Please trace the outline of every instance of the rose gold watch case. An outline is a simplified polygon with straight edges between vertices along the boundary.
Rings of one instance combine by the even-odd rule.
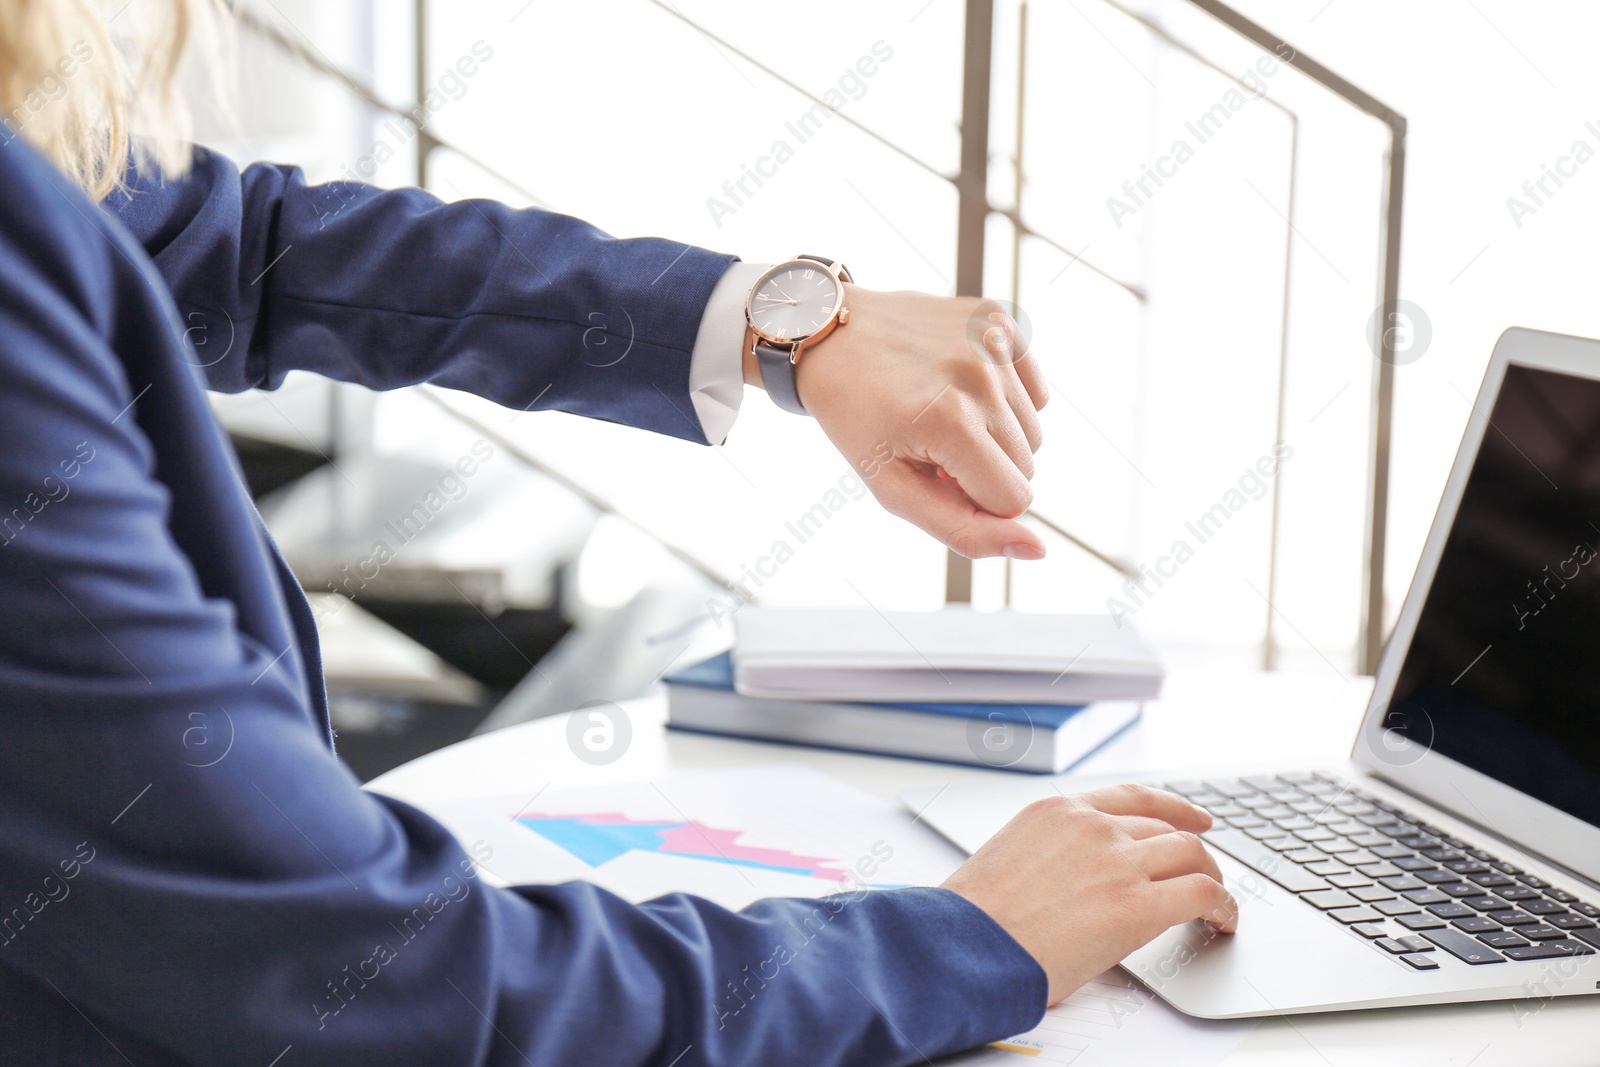
[[[844,284],[853,281],[848,270],[840,261],[824,262],[820,260],[796,257],[774,265],[758,277],[747,292],[745,303],[745,315],[749,333],[753,335],[749,346],[752,350],[756,344],[763,342],[772,347],[789,350],[790,364],[797,364],[803,351],[831,334],[838,326],[849,324],[850,312],[844,301]],[[819,329],[801,338],[778,339],[767,334],[754,324],[750,308],[756,290],[764,280],[781,268],[791,264],[803,264],[810,269],[823,269],[834,279],[837,295],[835,310]]]

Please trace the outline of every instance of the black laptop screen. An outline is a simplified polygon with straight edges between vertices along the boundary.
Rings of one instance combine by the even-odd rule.
[[[1600,381],[1513,365],[1508,368],[1384,720],[1391,730],[1581,819],[1600,826],[1600,501]]]

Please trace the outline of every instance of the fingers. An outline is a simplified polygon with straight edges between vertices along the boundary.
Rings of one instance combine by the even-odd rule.
[[[1050,390],[1040,361],[1030,352],[1025,353],[1012,364],[1018,379],[1025,389],[1035,410],[1042,409],[1049,400]]]
[[[1130,783],[1091,790],[1081,795],[1095,807],[1108,814],[1127,815],[1141,815],[1163,820],[1178,829],[1198,833],[1210,830],[1212,823],[1211,815],[1174,793],[1142,785]]]
[[[1146,837],[1127,846],[1126,853],[1151,881],[1161,881],[1193,873],[1205,874],[1220,883],[1223,879],[1215,859],[1196,835],[1185,832],[1170,832]]]
[[[1207,873],[1196,872],[1152,883],[1154,890],[1156,917],[1165,928],[1196,919],[1204,919],[1220,932],[1231,933],[1237,929],[1238,907],[1233,897],[1218,879]]]
[[[1002,388],[1008,405],[1031,453],[1041,448],[1043,438],[1041,423],[1034,403],[1019,377],[1014,372],[1002,372]],[[1027,468],[1031,477],[1032,467]]]
[[[870,484],[874,493],[886,509],[913,523],[957,553],[970,559],[1011,554],[1016,558],[1039,559],[1045,556],[1045,546],[1037,533],[1022,523],[980,510],[954,480],[943,479],[933,472],[900,461],[885,466]]]
[[[1176,832],[1174,827],[1164,820],[1141,816],[1122,816],[1115,819],[1115,825],[1120,832],[1129,839],[1139,841],[1163,835],[1170,835]]]
[[[929,460],[947,471],[977,506],[994,515],[1012,519],[1023,513],[1032,502],[1032,489],[1023,471],[985,426],[974,426],[970,419],[967,424],[948,427],[930,440],[926,447]],[[1027,459],[1031,471],[1031,450]],[[1019,443],[1026,448],[1025,439]]]

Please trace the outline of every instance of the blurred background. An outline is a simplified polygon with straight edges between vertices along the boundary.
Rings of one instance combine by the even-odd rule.
[[[267,519],[320,613],[340,752],[364,778],[472,732],[646,691],[689,642],[731,637],[726,606],[757,601],[920,610],[967,598],[980,610],[1122,613],[1168,656],[1268,669],[1365,673],[1400,604],[1493,340],[1509,325],[1600,334],[1586,233],[1600,221],[1600,164],[1525,192],[1582,141],[1600,149],[1600,79],[1584,50],[1600,24],[1591,5],[1493,0],[1237,0],[1231,10],[1290,47],[1274,50],[1190,0],[899,0],[772,5],[716,0],[482,0],[246,0],[239,35],[237,115],[224,121],[196,78],[201,140],[237,159],[298,163],[311,179],[422,185],[444,200],[483,197],[575,215],[619,236],[657,235],[766,262],[818,250],[845,261],[863,285],[953,293],[980,278],[983,294],[1015,303],[1054,388],[1034,487],[1047,560],[952,565],[942,547],[862,497],[832,495],[850,469],[811,422],[783,414],[752,389],[727,444],[710,449],[553,412],[514,412],[430,386],[386,395],[298,376],[276,392],[216,398]],[[358,577],[374,539],[468,456],[477,470],[374,579]],[[1404,197],[1398,232],[1387,187],[1403,123]],[[1384,269],[1399,233],[1399,309],[1383,315]],[[801,544],[787,525],[821,503],[830,518]],[[963,190],[979,204],[980,234],[959,235]],[[794,552],[774,573],[749,576],[780,540]]]

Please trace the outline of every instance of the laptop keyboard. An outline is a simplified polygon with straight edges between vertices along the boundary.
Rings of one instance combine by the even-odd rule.
[[[1588,955],[1600,948],[1600,908],[1333,776],[1287,772],[1281,775],[1167,783],[1165,788],[1210,811],[1215,824],[1203,839],[1363,938],[1377,950],[1418,971],[1436,970],[1445,954],[1472,966]]]

